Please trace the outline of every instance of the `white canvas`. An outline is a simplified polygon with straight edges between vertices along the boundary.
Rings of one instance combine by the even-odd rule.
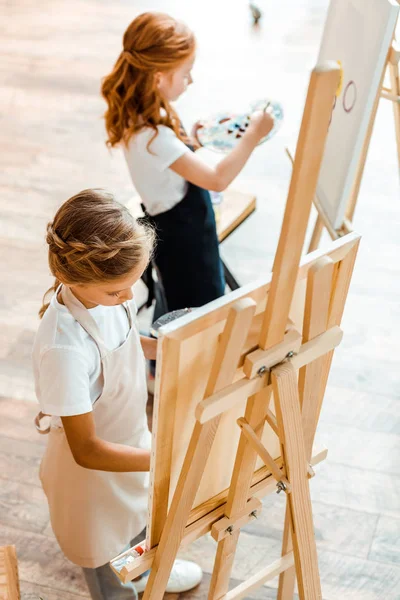
[[[400,6],[393,0],[331,0],[324,31],[318,61],[331,60],[340,61],[342,68],[342,86],[335,103],[317,189],[317,197],[332,226],[336,229],[342,225],[346,207],[355,177],[358,164],[369,121],[391,43]]]

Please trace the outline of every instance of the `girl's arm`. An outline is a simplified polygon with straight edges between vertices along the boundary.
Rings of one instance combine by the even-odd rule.
[[[95,426],[92,411],[85,414],[67,417],[61,417],[68,443],[76,463],[84,468],[97,470],[119,472],[150,471],[150,450],[135,448],[121,444],[112,443],[101,439],[96,434]]]
[[[266,136],[272,128],[273,124],[273,119],[267,112],[262,112],[254,115],[251,120],[248,129],[236,146],[217,166],[213,167],[206,164],[192,152],[187,152],[171,164],[169,168],[188,181],[205,189],[218,192],[224,191],[240,172],[243,168],[260,139]]]
[[[156,359],[157,349],[157,339],[144,336],[141,335],[140,338],[141,343],[144,354],[146,358],[150,360],[154,360]]]

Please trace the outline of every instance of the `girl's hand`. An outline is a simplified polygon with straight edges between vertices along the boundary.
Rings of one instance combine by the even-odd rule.
[[[193,126],[191,132],[191,137],[193,144],[194,149],[197,150],[202,146],[199,140],[198,139],[197,133],[199,129],[203,127],[203,125],[201,121],[196,121]]]
[[[274,124],[274,120],[272,116],[266,111],[256,111],[251,115],[250,122],[245,135],[249,134],[255,136],[259,140],[265,137],[272,129]]]
[[[260,139],[266,136],[272,129],[274,122],[270,114],[265,111],[256,111],[252,116],[246,131],[233,149],[214,167],[209,165],[203,161],[193,152],[186,152],[170,165],[170,169],[188,181],[205,189],[218,192],[224,191],[230,184],[243,168]],[[194,124],[199,129],[199,124]]]
[[[145,357],[146,358],[150,360],[154,360],[156,359],[157,351],[157,339],[148,337],[149,336],[142,336],[141,334],[140,339],[142,347]]]

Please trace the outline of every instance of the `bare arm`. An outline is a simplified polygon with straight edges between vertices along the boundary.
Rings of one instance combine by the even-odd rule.
[[[108,442],[97,437],[93,417],[93,413],[89,412],[81,415],[66,417],[61,417],[70,449],[77,464],[88,469],[117,472],[150,471],[150,450],[135,448],[129,446]]]
[[[152,338],[145,336],[140,336],[140,339],[143,351],[146,358],[150,360],[154,360],[156,359],[157,349],[157,339]]]
[[[228,186],[236,177],[244,167],[252,152],[261,138],[268,134],[273,125],[273,118],[267,113],[262,112],[255,115],[252,119],[246,132],[236,146],[217,166],[213,167],[206,164],[197,156],[191,152],[187,152],[170,165],[171,169],[186,180],[202,188],[218,192],[225,190]]]

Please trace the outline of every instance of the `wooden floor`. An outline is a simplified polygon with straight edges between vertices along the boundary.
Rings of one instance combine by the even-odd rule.
[[[283,148],[295,144],[309,72],[316,58],[328,0],[258,0],[265,13],[260,29],[252,31],[246,0],[203,0],[195,3],[184,0],[0,0],[0,157],[0,257],[0,545],[17,545],[23,600],[76,600],[88,597],[80,571],[64,559],[51,532],[47,508],[37,474],[45,440],[35,433],[32,422],[36,409],[30,364],[30,353],[42,294],[49,284],[44,243],[44,227],[60,203],[84,187],[108,187],[124,202],[134,193],[120,152],[106,151],[101,117],[104,107],[99,95],[100,78],[109,70],[119,50],[123,30],[136,14],[146,9],[166,10],[184,19],[195,28],[199,42],[198,60],[194,73],[195,83],[179,105],[186,125],[216,109],[246,107],[250,102],[266,95],[283,101],[286,123],[279,136],[258,149],[237,182],[238,188],[258,195],[258,210],[223,246],[223,257],[243,284],[265,273],[272,265],[291,169]],[[390,103],[381,102],[354,224],[363,237],[344,320],[345,338],[334,360],[318,437],[330,448],[329,461],[319,467],[311,485],[324,600],[400,600],[400,379],[399,356],[400,312],[400,190]],[[233,585],[279,555],[283,515],[283,497],[267,498],[260,520],[244,528],[233,573]],[[195,543],[185,555],[198,561],[205,571],[204,583],[183,599],[205,599],[215,551],[214,540],[206,538]],[[276,597],[276,580],[252,595],[252,600]]]

